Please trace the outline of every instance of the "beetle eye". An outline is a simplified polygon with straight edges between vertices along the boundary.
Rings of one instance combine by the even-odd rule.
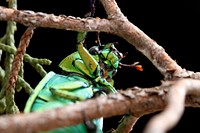
[[[89,53],[93,55],[97,55],[99,52],[97,51],[99,51],[97,47],[93,46],[95,47],[92,47],[89,49]]]

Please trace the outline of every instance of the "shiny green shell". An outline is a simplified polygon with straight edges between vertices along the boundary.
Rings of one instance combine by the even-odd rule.
[[[55,72],[49,72],[39,83],[36,87],[34,92],[30,97],[28,100],[24,110],[25,113],[36,111],[42,111],[54,108],[62,107],[68,105],[68,104],[72,104],[76,102],[90,98],[93,96],[92,84],[85,79],[78,76],[66,76],[54,73]],[[78,125],[55,129],[55,130],[48,131],[48,133],[88,133],[84,124],[78,124]],[[51,93],[50,88],[57,89],[62,89],[74,94],[76,96],[77,94],[79,98],[80,96],[80,99],[69,99],[63,98],[59,96],[55,96],[55,95]],[[100,119],[97,119],[93,120],[93,121],[97,127],[97,132],[100,133],[102,132],[103,121],[101,117]]]
[[[83,41],[81,38],[86,36],[85,32],[78,35],[77,53],[75,52],[63,59],[59,65],[60,68],[67,74],[65,75],[57,74],[53,72],[49,72],[39,83],[36,87],[34,91],[30,96],[26,104],[24,111],[26,113],[36,111],[42,111],[55,108],[61,107],[91,98],[93,97],[96,92],[104,90],[115,93],[117,92],[113,86],[113,82],[112,77],[116,71],[118,67],[119,62],[122,56],[114,47],[112,43],[101,46],[97,46],[92,48],[94,50],[88,50],[84,48],[82,43]],[[80,124],[76,125],[57,129],[49,131],[47,132],[54,133],[86,133],[87,131],[85,124]],[[99,118],[92,121],[97,127],[96,133],[102,133],[103,119]]]

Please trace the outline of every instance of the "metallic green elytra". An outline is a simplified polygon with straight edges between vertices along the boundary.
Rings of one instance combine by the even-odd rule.
[[[59,67],[63,70],[64,74],[57,74],[52,71],[47,74],[39,83],[36,87],[33,93],[28,100],[25,107],[24,112],[42,111],[55,108],[61,107],[88,99],[93,97],[97,92],[101,92],[101,94],[105,94],[108,92],[116,93],[117,92],[113,86],[114,82],[112,78],[115,74],[117,70],[120,61],[124,56],[119,52],[117,50],[112,43],[107,44],[99,46],[94,46],[88,50],[83,46],[84,38],[85,40],[86,33],[79,33],[77,39],[78,42],[77,47],[77,51],[63,59],[59,65]],[[51,133],[87,133],[87,129],[85,124],[78,124],[78,125],[55,129],[47,132]],[[92,121],[96,126],[95,133],[102,133],[103,123],[103,119],[99,118]]]

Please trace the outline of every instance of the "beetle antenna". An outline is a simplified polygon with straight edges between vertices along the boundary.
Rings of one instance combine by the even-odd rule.
[[[128,52],[125,53],[125,55],[124,53],[122,58],[125,58],[128,54]]]
[[[124,64],[120,62],[119,64],[121,68],[122,66],[134,68],[140,71],[143,71],[142,65],[138,65],[139,63],[140,62],[136,62],[132,64]]]
[[[96,34],[97,38],[96,43],[99,45],[97,46],[102,46],[99,35],[101,33],[97,32]]]
[[[95,12],[96,8],[95,10],[95,4],[96,0],[90,0],[90,12],[89,12],[84,15],[84,17],[89,18],[94,17]],[[78,36],[78,41],[76,42],[80,43],[80,42],[84,43],[85,39],[87,34],[87,32],[81,32],[83,33],[79,33]],[[86,48],[86,45],[84,44],[85,46]]]
[[[113,42],[114,45],[118,45],[120,43],[116,42]]]
[[[94,17],[95,11],[95,4],[96,0],[90,0],[90,7],[91,13],[91,17]]]
[[[95,4],[96,0],[89,0],[90,2],[89,3],[90,7],[90,11],[83,16],[87,18],[94,17],[95,12],[96,8],[95,10]]]

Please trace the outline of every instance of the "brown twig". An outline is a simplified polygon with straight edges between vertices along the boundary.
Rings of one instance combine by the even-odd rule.
[[[108,15],[108,19],[104,19],[96,18],[85,19],[77,18],[69,16],[56,16],[52,14],[46,14],[40,12],[36,13],[32,11],[20,11],[18,10],[5,8],[0,6],[0,19],[5,21],[9,20],[13,20],[26,26],[46,27],[69,30],[78,31],[97,31],[113,33],[123,38],[133,45],[151,61],[160,72],[164,75],[165,79],[170,79],[189,78],[200,79],[200,74],[185,70],[180,67],[165,51],[165,50],[143,32],[136,26],[129,22],[129,21],[123,14],[117,4],[115,0],[101,0],[102,3]],[[108,97],[104,98],[101,97],[102,102],[97,98],[93,104],[93,100],[89,100],[82,103],[67,107],[63,109],[58,109],[53,111],[49,111],[50,115],[44,115],[47,113],[33,113],[29,115],[18,115],[11,117],[10,116],[6,119],[2,116],[0,123],[6,121],[0,125],[1,131],[7,127],[16,131],[20,131],[24,130],[31,131],[46,130],[55,127],[67,125],[76,124],[81,121],[82,121],[82,117],[79,115],[64,115],[72,112],[68,110],[70,109],[79,114],[79,109],[80,107],[87,111],[87,116],[91,119],[96,118],[102,116],[107,117],[112,116],[118,114],[123,114],[128,112],[132,112],[134,116],[138,117],[144,114],[151,113],[158,110],[162,110],[166,106],[165,97],[166,89],[159,88],[159,89],[158,91],[155,87],[152,92],[151,89],[145,90],[139,90],[133,94],[128,90],[115,95],[109,95]],[[192,93],[193,98],[186,98],[186,105],[193,106],[199,106],[200,99],[193,94]],[[175,122],[179,119],[183,110],[184,105],[185,91],[180,98],[178,105],[182,103],[179,113],[178,117],[174,121],[173,125],[171,124],[168,125],[169,127],[165,127],[166,129],[173,126]],[[183,81],[178,81],[176,85],[186,85],[183,87],[190,88],[187,83],[194,81],[185,80]],[[20,120],[20,126],[18,126],[18,119],[25,119],[21,122]],[[170,93],[171,97],[176,97],[176,92],[172,94]],[[184,90],[175,89],[173,91],[181,92]],[[171,107],[172,105],[170,101],[168,107]],[[30,129],[23,127],[30,126]],[[173,102],[178,101],[176,98]],[[11,123],[6,123],[8,120]],[[5,126],[5,123],[10,125]],[[4,128],[1,127],[4,123]],[[134,109],[130,106],[131,104],[134,108]],[[32,125],[28,125],[29,122]],[[168,111],[167,107],[166,113]],[[167,116],[164,114],[165,118]],[[31,118],[31,122],[29,121]]]
[[[52,14],[46,14],[40,12],[36,13],[32,11],[23,11],[5,8],[0,6],[0,20],[13,20],[19,23],[23,24],[27,26],[46,27],[61,29],[79,31],[97,31],[113,33],[118,35],[123,38],[136,47],[136,49],[143,53],[155,66],[165,77],[167,79],[171,79],[174,75],[183,71],[181,67],[167,54],[161,46],[160,46],[137,27],[130,22],[128,20],[121,12],[119,8],[114,0],[106,1],[108,0],[101,0],[108,15],[108,19],[92,18],[88,19],[86,18],[82,18],[84,19],[67,16],[56,16]]]
[[[6,90],[6,113],[10,114],[11,113],[18,113],[19,111],[18,107],[15,104],[14,98],[16,82],[17,82],[18,74],[20,70],[21,63],[22,63],[25,52],[31,38],[33,33],[33,29],[35,28],[29,27],[31,28],[27,28],[27,29],[21,38],[20,43],[18,48],[14,59],[12,65],[11,71],[10,71],[8,80]]]
[[[0,6],[0,20],[2,21],[13,20],[26,26],[44,27],[49,28],[61,29],[77,31],[102,31],[107,32],[111,31],[110,23],[109,20],[105,19],[93,18],[86,19],[88,18],[81,18],[77,17],[60,15],[61,16],[56,16],[52,14],[48,14],[40,12],[36,12],[28,10],[22,10],[24,11],[16,10]]]
[[[11,86],[14,88],[15,88],[15,84],[17,80],[19,70],[20,70],[21,63],[23,60],[24,55],[27,47],[33,34],[33,29],[35,28],[30,27],[28,28],[27,29],[21,38],[20,43],[17,50],[12,66],[12,67],[9,77],[7,88],[7,92],[8,96],[10,94],[10,90]]]
[[[102,117],[106,118],[117,115],[122,115],[128,112],[132,113],[135,117],[139,117],[143,115],[163,110],[166,105],[166,95],[172,83],[158,87],[145,89],[136,90],[132,89],[129,89],[125,91],[121,91],[116,94],[110,94],[107,96],[103,96],[93,99],[82,102],[72,105],[67,106],[63,108],[59,108],[42,112],[37,112],[26,114],[20,114],[5,116],[0,117],[0,129],[2,133],[7,132],[5,133],[23,132],[30,133],[39,131],[48,130],[59,127],[68,126],[76,124],[83,122],[82,113],[83,109],[88,119],[92,119]],[[200,98],[191,92],[191,96],[186,99],[186,106],[195,107],[200,107]]]
[[[130,133],[128,132],[132,131],[133,126],[134,126],[139,118],[140,117],[136,117],[132,115],[124,115],[122,119],[120,120],[120,124],[118,126],[116,130],[112,131],[112,133]]]
[[[161,113],[152,118],[148,124],[144,132],[145,133],[164,133],[175,126],[177,124],[181,117],[184,111],[184,106],[186,94],[190,94],[198,96],[200,96],[200,86],[200,82],[199,80],[187,79],[183,79],[179,80],[170,88],[169,93],[168,100],[168,104],[165,110]]]

